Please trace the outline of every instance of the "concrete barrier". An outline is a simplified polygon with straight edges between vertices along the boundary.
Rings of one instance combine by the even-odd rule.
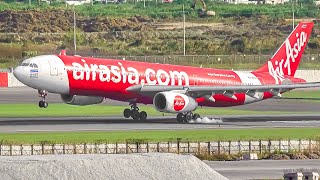
[[[0,87],[8,87],[8,73],[4,72],[0,72]]]
[[[0,72],[0,87],[21,87],[26,86],[14,77],[13,73],[9,72]]]
[[[8,77],[7,75],[8,81],[8,87],[19,87],[26,86],[18,80],[17,80],[13,74],[14,73],[8,73]]]
[[[304,79],[305,80],[308,82],[319,82],[320,80],[320,70],[297,70],[296,75],[295,73],[295,77]]]

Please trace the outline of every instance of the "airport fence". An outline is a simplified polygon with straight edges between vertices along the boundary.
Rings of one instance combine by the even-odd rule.
[[[256,153],[261,154],[279,152],[320,152],[320,140],[309,140],[269,140],[247,141],[221,141],[199,142],[184,142],[180,141],[172,142],[160,142],[154,143],[150,142],[142,143],[105,143],[91,144],[87,143],[79,144],[42,144],[20,145],[0,145],[0,155],[3,156],[38,155],[53,154],[118,154],[141,153],[153,153],[151,152],[166,153],[191,154],[198,155],[209,155],[218,154],[216,155],[229,154]]]

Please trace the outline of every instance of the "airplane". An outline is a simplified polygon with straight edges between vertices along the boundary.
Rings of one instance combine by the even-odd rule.
[[[38,104],[40,108],[48,108],[46,100],[47,92],[60,94],[63,102],[72,105],[89,105],[101,103],[107,98],[120,101],[128,102],[131,107],[124,109],[123,114],[125,118],[131,118],[138,121],[143,121],[147,119],[147,112],[139,110],[137,103],[152,104],[157,111],[177,114],[177,122],[188,122],[193,119],[201,118],[199,114],[193,112],[198,106],[217,107],[235,106],[252,103],[275,97],[280,97],[282,93],[298,88],[305,88],[320,87],[320,82],[311,83],[299,78],[294,77],[312,30],[313,22],[300,22],[271,58],[260,68],[251,72],[245,72],[228,70],[164,64],[131,61],[127,60],[105,59],[91,57],[69,56],[63,51],[58,55],[42,55],[27,59],[14,69],[13,74],[19,81],[32,88],[37,89],[41,99]]]

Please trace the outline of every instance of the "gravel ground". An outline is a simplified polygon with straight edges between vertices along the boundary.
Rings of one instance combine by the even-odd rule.
[[[52,155],[32,156],[0,157],[0,175],[1,179],[11,180],[12,179],[40,179],[38,180],[61,179],[75,179],[79,180],[84,179],[119,179],[123,180],[128,179],[132,180],[153,179],[193,179],[197,180],[200,179],[204,180],[206,179],[223,180],[227,179],[212,169],[202,161],[191,155],[187,155],[148,153],[150,154],[138,154],[122,155],[118,154],[100,155]]]

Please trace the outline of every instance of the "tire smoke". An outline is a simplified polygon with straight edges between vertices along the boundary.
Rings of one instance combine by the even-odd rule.
[[[199,119],[189,121],[189,123],[202,123],[209,124],[222,123],[222,120],[221,119],[217,119],[205,117],[201,118],[197,118]]]

